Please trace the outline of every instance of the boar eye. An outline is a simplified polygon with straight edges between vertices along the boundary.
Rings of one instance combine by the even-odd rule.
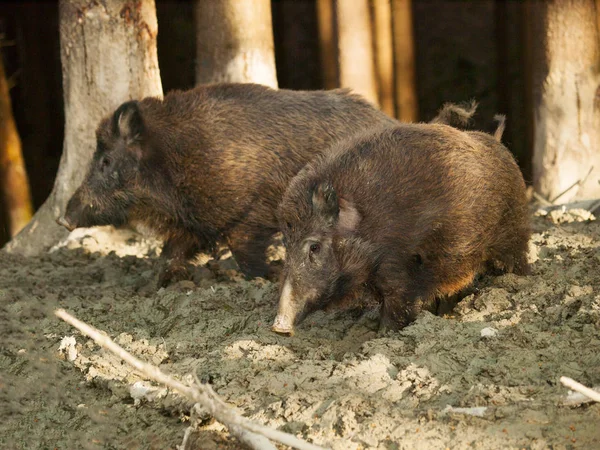
[[[314,243],[310,245],[309,250],[311,254],[317,254],[320,252],[321,248],[321,244],[319,243]]]
[[[100,165],[102,171],[103,171],[109,167],[111,162],[110,158],[107,156],[103,156],[100,162]]]

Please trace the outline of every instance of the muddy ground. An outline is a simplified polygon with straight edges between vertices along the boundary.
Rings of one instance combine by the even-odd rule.
[[[568,391],[558,381],[563,374],[590,386],[600,385],[600,223],[585,213],[557,211],[545,217],[535,216],[531,248],[532,276],[484,277],[477,281],[477,291],[463,299],[451,314],[441,317],[426,313],[404,331],[382,335],[377,332],[377,310],[357,318],[346,312],[314,314],[290,337],[276,335],[268,329],[276,313],[277,286],[265,280],[243,281],[230,258],[197,267],[195,283],[183,282],[160,291],[148,293],[157,251],[155,242],[128,235],[113,243],[110,231],[98,230],[75,234],[68,244],[41,258],[27,259],[0,253],[0,449],[176,449],[188,424],[189,405],[176,395],[159,388],[145,392],[140,386],[152,387],[129,368],[51,314],[58,306],[104,331],[130,351],[174,375],[189,380],[194,371],[201,380],[210,382],[222,397],[252,419],[335,449],[600,448],[600,404],[566,402]],[[199,449],[242,448],[220,425],[206,417],[193,441]],[[76,355],[58,351],[63,338],[73,336],[76,342]]]

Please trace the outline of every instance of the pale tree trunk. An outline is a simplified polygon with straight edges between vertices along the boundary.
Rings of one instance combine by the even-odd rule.
[[[533,2],[530,18],[533,56],[534,157],[533,162],[534,186],[537,192],[552,202],[565,202],[600,197],[600,39],[597,23],[597,10],[594,0],[550,0],[543,2]]]
[[[393,117],[395,116],[394,72],[392,21],[392,17],[391,0],[372,0],[375,47],[375,57],[379,103],[382,111]]]
[[[3,192],[9,225],[10,236],[14,237],[27,223],[31,219],[33,211],[28,179],[23,159],[20,139],[13,116],[9,88],[1,55],[0,56],[0,188]]]
[[[270,0],[196,0],[196,15],[197,56],[196,79],[197,84],[224,82],[252,82],[276,88],[277,84]]]
[[[151,96],[162,96],[162,90],[156,50],[157,23],[154,0],[106,0],[102,2],[91,2],[87,0],[59,0],[61,56],[65,110],[65,137],[62,157],[53,189],[49,197],[30,222],[5,248],[8,252],[16,252],[29,256],[43,252],[69,233],[54,222],[63,212],[67,201],[83,180],[95,148],[95,130],[100,120],[124,101]]]
[[[319,31],[320,55],[321,65],[323,76],[323,86],[327,89],[333,89],[339,86],[339,78],[337,56],[337,22],[335,16],[335,8],[334,4],[335,0],[317,0],[317,15]]]
[[[357,93],[362,95],[375,105],[379,105],[375,72],[372,31],[370,16],[369,0],[337,0],[337,11],[339,62],[340,86],[353,89]]]
[[[392,0],[393,41],[394,49],[396,88],[396,117],[403,122],[414,122],[418,120],[418,106],[416,90],[415,73],[415,56],[412,17],[412,4],[411,0]]]

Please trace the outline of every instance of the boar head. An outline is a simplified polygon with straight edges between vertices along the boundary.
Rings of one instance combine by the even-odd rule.
[[[360,214],[352,202],[339,198],[332,184],[327,182],[317,183],[306,195],[287,195],[280,207],[279,216],[286,247],[286,257],[285,266],[281,276],[279,310],[272,328],[275,332],[293,335],[294,325],[299,323],[311,312],[332,306],[354,291],[358,286],[367,282],[371,273],[375,270],[377,263],[376,253],[374,247],[359,237],[358,229],[361,219]],[[291,189],[297,188],[299,183],[292,183]]]
[[[123,104],[115,111],[111,118],[103,119],[96,132],[97,146],[85,179],[69,201],[64,215],[57,222],[70,230],[80,227],[107,225],[121,226],[128,221],[128,210],[135,201],[135,192],[144,142],[144,124],[137,102],[131,101]]]

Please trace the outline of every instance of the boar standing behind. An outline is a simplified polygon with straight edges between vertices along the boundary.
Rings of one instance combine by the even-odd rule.
[[[172,277],[185,277],[185,262],[201,251],[212,251],[218,241],[226,241],[242,271],[249,276],[265,276],[268,270],[265,253],[271,237],[278,229],[276,209],[289,180],[319,152],[330,147],[334,141],[379,124],[396,122],[348,90],[310,91],[275,90],[255,84],[215,84],[167,94],[164,99],[150,98],[124,103],[112,115],[101,122],[97,130],[97,148],[85,181],[69,201],[65,215],[58,222],[70,229],[102,225],[144,225],[164,239],[159,284],[164,286]]]
[[[525,183],[513,156],[499,141],[500,137],[478,132],[465,132],[443,124],[403,124],[361,135],[340,144],[308,165],[291,181],[279,208],[280,222],[286,244],[286,262],[282,273],[279,310],[273,326],[274,331],[292,334],[294,327],[308,314],[352,299],[368,290],[382,301],[380,327],[397,330],[409,324],[421,310],[429,308],[435,299],[456,293],[471,284],[475,276],[489,267],[522,274],[528,271],[527,252],[530,233]]]

